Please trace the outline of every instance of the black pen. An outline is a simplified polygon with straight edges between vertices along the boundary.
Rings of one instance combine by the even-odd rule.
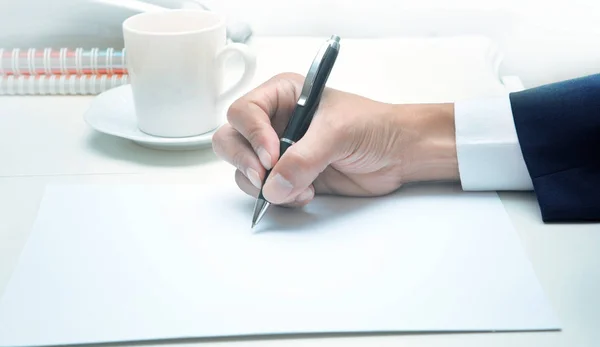
[[[334,34],[322,47],[318,52],[307,74],[302,90],[295,107],[284,132],[280,140],[280,158],[285,152],[285,151],[297,141],[301,139],[308,129],[314,115],[317,109],[326,83],[337,57],[340,47],[340,38]],[[260,221],[266,212],[270,204],[264,197],[261,189],[255,205],[252,223],[252,228]],[[271,170],[266,173],[263,186],[267,179]]]

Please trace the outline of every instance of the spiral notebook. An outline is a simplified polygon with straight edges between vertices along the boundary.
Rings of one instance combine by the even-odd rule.
[[[51,48],[35,49],[37,48],[21,49],[17,48],[9,50],[0,48],[0,95],[93,95],[129,83],[126,67],[126,50],[111,48],[102,49],[96,48],[89,49],[79,48],[72,49],[68,48],[55,49]]]

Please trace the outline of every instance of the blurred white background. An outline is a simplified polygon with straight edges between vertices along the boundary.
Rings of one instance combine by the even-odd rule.
[[[478,34],[490,37],[498,44],[505,57],[500,72],[505,75],[519,75],[527,87],[594,73],[600,73],[600,0],[594,0],[478,0],[368,0],[362,1],[328,0],[199,0],[206,6],[227,16],[233,21],[242,21],[251,25],[255,36],[328,36],[335,33],[343,38],[356,38],[396,36],[445,36]],[[124,18],[137,12],[138,4],[132,0],[0,0],[0,48],[22,47],[73,46],[101,47],[122,45],[120,24]],[[143,0],[146,4],[175,8],[190,0]],[[116,8],[101,2],[110,1],[126,8]]]

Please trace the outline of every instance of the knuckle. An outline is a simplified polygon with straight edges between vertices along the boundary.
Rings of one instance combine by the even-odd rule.
[[[280,73],[274,77],[277,79],[284,79],[289,80],[300,81],[304,78],[303,77],[301,74],[293,72],[282,72],[284,73]]]
[[[301,74],[291,72],[287,72],[281,74],[277,76],[276,80],[278,88],[282,93],[288,93],[293,96],[295,100],[298,96],[297,94],[299,94],[303,84],[304,78]]]
[[[237,169],[242,171],[245,169],[244,165],[245,159],[244,152],[242,151],[235,151],[237,152],[233,153],[231,161],[232,161],[232,165],[237,168]]]
[[[248,115],[247,109],[252,106],[250,104],[237,102],[231,105],[227,113],[227,118],[230,125],[240,133],[255,147],[259,146],[264,139],[264,124],[260,119],[248,117],[244,119],[241,118]]]
[[[248,131],[247,135],[247,139],[253,147],[257,147],[262,143],[263,139],[263,132],[260,126],[256,125],[251,128]]]
[[[233,123],[244,113],[245,109],[244,103],[243,99],[239,99],[235,101],[229,106],[229,107],[227,111],[227,119],[229,123]]]

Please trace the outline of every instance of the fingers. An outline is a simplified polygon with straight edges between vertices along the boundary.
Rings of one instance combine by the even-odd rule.
[[[315,188],[311,185],[300,194],[293,200],[289,200],[280,205],[287,207],[301,207],[309,203],[313,199],[315,194]],[[235,180],[240,189],[247,194],[255,198],[258,196],[259,191],[242,172],[237,169],[235,175]]]
[[[279,158],[279,139],[278,132],[281,134],[295,106],[303,81],[302,76],[295,74],[282,74],[271,79],[234,102],[230,107],[227,114],[228,124],[224,125],[213,137],[213,148],[217,155],[236,167],[236,182],[243,191],[252,196],[257,196],[267,170],[271,169],[278,162],[277,166],[271,173],[267,182],[272,187],[264,192],[265,197],[273,203],[286,206],[303,206],[314,198],[315,189],[312,183],[319,173],[325,169],[331,160],[330,145],[327,140],[317,140],[318,132],[309,130],[303,139],[289,149],[283,158]]]
[[[261,187],[265,171],[259,160],[250,145],[242,135],[228,125],[225,125],[214,134],[213,149],[215,153],[243,173],[253,187],[258,190]]]
[[[271,168],[274,163],[274,158],[278,158],[278,137],[275,131],[272,127],[267,113],[266,113],[254,103],[244,103],[243,106],[239,100],[230,107],[228,114],[228,119],[231,126],[245,138],[251,146],[252,151],[257,155],[263,167],[267,170]]]
[[[319,174],[324,171],[331,162],[337,159],[338,155],[339,146],[336,146],[334,135],[326,131],[326,127],[315,124],[315,127],[310,128],[302,139],[290,147],[281,157],[271,172],[263,188],[263,194],[268,201],[275,204],[280,204],[288,201],[303,200],[311,200],[314,196],[314,188],[312,184]],[[306,191],[309,187],[312,191]]]
[[[271,169],[279,157],[279,137],[273,123],[285,124],[294,107],[300,86],[299,81],[299,76],[286,74],[274,77],[234,102],[229,108],[227,116],[229,124],[247,140],[265,169]]]

